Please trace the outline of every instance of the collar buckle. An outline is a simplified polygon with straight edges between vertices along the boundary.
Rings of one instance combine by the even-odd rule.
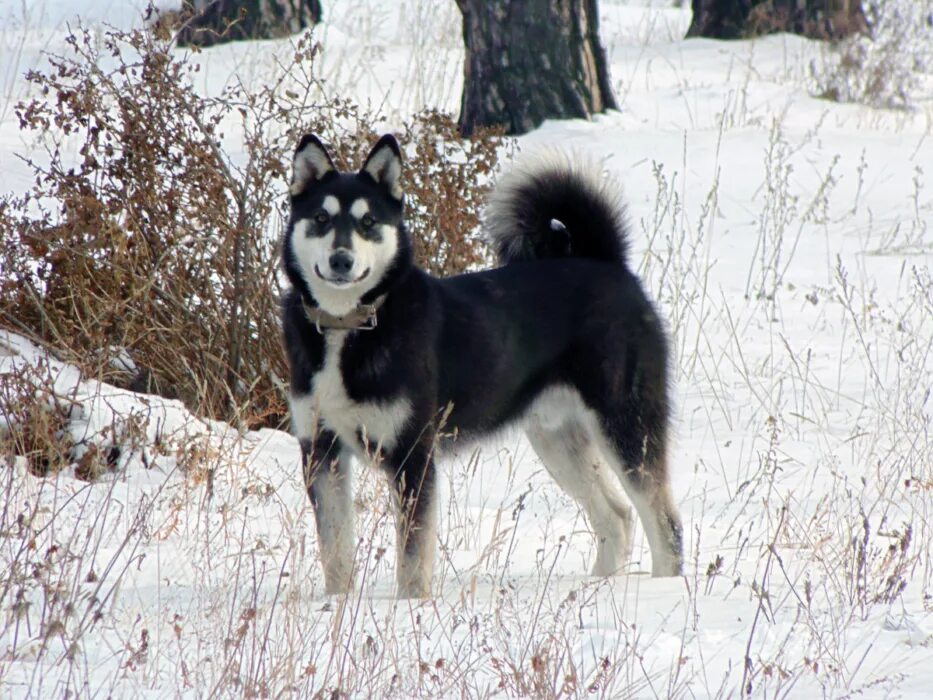
[[[385,299],[384,295],[371,304],[362,304],[344,316],[335,316],[318,307],[311,306],[306,300],[302,299],[302,303],[307,319],[312,323],[319,334],[323,335],[326,329],[357,330],[371,331],[378,327],[377,311]]]
[[[378,326],[377,307],[373,304],[368,304],[359,307],[359,310],[364,312],[365,314],[362,325],[358,327],[358,330],[373,330]]]

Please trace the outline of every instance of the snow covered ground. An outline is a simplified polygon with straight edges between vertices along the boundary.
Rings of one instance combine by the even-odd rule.
[[[300,481],[297,443],[279,431],[242,432],[193,417],[178,403],[124,391],[84,378],[18,336],[0,332],[0,392],[24,381],[52,386],[76,444],[112,451],[118,469],[89,484],[69,470],[47,480],[31,476],[22,459],[0,461],[0,695],[6,697],[370,696],[375,697],[599,696],[604,697],[928,697],[933,684],[933,271],[933,81],[912,112],[887,112],[811,98],[809,62],[820,59],[820,46],[783,34],[752,42],[682,41],[690,14],[661,2],[603,2],[602,33],[621,110],[589,121],[551,122],[519,140],[521,150],[555,145],[599,160],[625,184],[633,229],[633,260],[669,321],[675,351],[674,492],[684,517],[688,564],[683,579],[650,579],[647,547],[640,536],[630,574],[605,581],[586,577],[595,550],[581,513],[550,481],[518,434],[443,461],[444,493],[434,600],[393,601],[394,546],[385,486],[361,469],[358,499],[360,591],[346,598],[324,597],[311,512]],[[323,74],[346,94],[383,108],[388,129],[421,105],[458,109],[462,53],[457,12],[453,2],[326,0]],[[61,50],[66,20],[135,24],[141,2],[110,0],[0,2],[0,190],[27,188],[30,171],[14,157],[32,147],[20,134],[11,106],[28,93],[22,72],[42,63],[41,52]],[[261,80],[263,66],[290,50],[284,40],[217,47],[199,54],[204,91],[218,91],[236,70],[244,80]]]

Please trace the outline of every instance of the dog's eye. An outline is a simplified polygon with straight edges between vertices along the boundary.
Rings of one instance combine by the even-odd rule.
[[[315,216],[315,220],[320,224],[325,224],[329,222],[330,218],[328,214],[324,211],[319,211]]]
[[[360,220],[363,227],[367,229],[372,228],[375,224],[375,220],[370,214],[365,214]]]

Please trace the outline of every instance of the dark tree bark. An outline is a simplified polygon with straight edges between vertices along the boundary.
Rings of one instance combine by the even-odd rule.
[[[868,31],[861,0],[692,0],[693,19],[686,37],[702,37],[722,39],[742,39],[777,32],[790,32],[816,39],[833,40]]]
[[[617,107],[610,86],[605,53],[599,41],[597,0],[457,0],[463,19],[463,33],[466,51],[459,127],[462,134],[469,135],[479,126],[503,126],[509,134],[525,133],[549,118],[585,118],[592,114]]]
[[[181,26],[177,36],[178,44],[182,46],[208,46],[231,41],[264,38],[278,38],[291,35],[320,21],[322,13],[320,0],[182,0]]]

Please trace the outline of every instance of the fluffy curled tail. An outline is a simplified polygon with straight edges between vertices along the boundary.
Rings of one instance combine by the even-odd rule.
[[[520,166],[503,177],[492,191],[485,215],[486,232],[501,264],[547,258],[568,257],[583,257],[625,264],[627,253],[627,226],[625,209],[618,184],[600,174],[598,169],[589,164],[578,164],[569,159],[552,157]]]

